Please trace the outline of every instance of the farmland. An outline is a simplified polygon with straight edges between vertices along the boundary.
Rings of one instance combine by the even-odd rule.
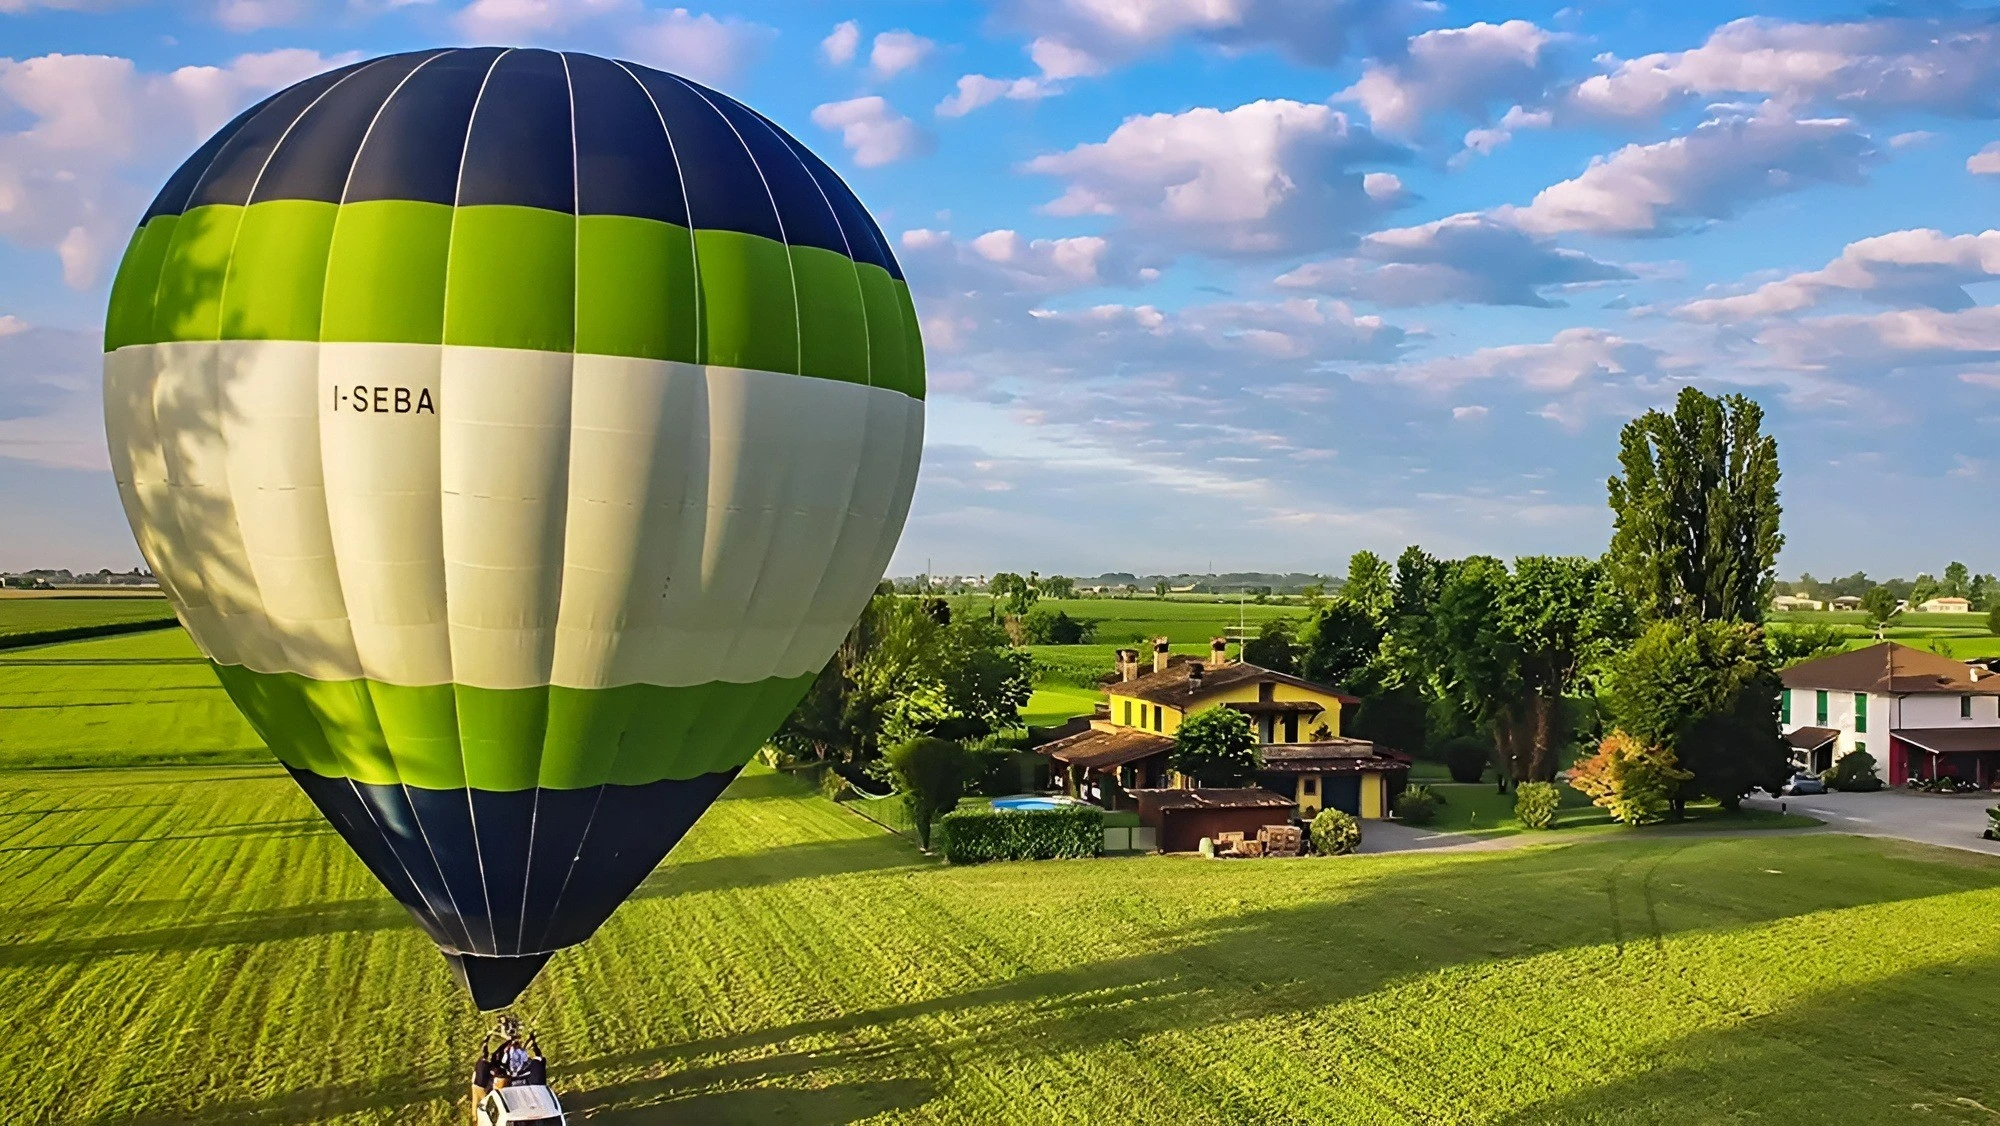
[[[156,596],[119,597],[103,596],[66,597],[10,597],[0,597],[0,641],[29,634],[114,623],[171,620],[174,616],[171,606],[164,598]]]
[[[519,1007],[553,1051],[558,1079],[581,1121],[1297,1121],[1384,1122],[1987,1121],[2000,1093],[1990,1015],[2000,996],[2000,867],[1978,858],[1854,838],[1616,840],[1494,853],[1229,863],[1160,858],[947,868],[781,776],[742,779],[594,941],[558,957]],[[434,952],[275,769],[183,767],[0,774],[0,1018],[10,1030],[12,1107],[26,1122],[462,1122],[462,1073],[479,1026]]]

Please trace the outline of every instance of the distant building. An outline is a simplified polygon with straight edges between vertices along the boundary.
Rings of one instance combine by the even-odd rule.
[[[1863,609],[1863,599],[1857,596],[1837,596],[1829,602],[1830,607],[1835,610],[1850,611]]]
[[[1886,642],[1802,663],[1782,671],[1781,725],[1798,767],[1817,772],[1829,768],[1837,758],[1856,749],[1869,752],[1888,784],[1900,786],[1911,777],[1930,778],[1946,774],[1988,786],[2000,785],[2000,677],[1985,669],[1894,642]]]
[[[1918,605],[1918,610],[1928,613],[1970,613],[1973,607],[1969,599],[1953,596],[1931,598]]]
[[[1825,604],[1820,601],[1800,596],[1778,595],[1771,600],[1772,609],[1783,612],[1798,611],[1816,611],[1825,609]]]

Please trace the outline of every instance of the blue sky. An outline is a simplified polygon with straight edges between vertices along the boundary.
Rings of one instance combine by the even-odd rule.
[[[109,272],[147,198],[182,156],[245,103],[338,61],[439,43],[528,43],[631,57],[716,84],[773,117],[839,167],[897,244],[924,322],[932,384],[924,476],[893,571],[1341,570],[1350,552],[1420,542],[1441,553],[1597,552],[1609,534],[1604,488],[1622,421],[1689,385],[1750,394],[1764,406],[1785,466],[1785,572],[1911,574],[1957,560],[2000,570],[1992,431],[2000,413],[2000,113],[2000,24],[1991,9],[1909,5],[1492,5],[1393,0],[1000,0],[996,3],[805,2],[663,7],[636,0],[55,0],[0,3],[0,565],[128,566],[137,560],[104,465],[95,354]]]

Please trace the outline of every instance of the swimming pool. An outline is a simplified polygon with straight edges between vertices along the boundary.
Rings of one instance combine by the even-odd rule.
[[[1081,803],[1072,798],[1028,795],[992,799],[990,804],[992,808],[1000,810],[1053,810]]]

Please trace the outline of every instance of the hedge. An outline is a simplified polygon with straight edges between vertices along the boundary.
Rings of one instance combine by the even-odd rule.
[[[180,624],[169,608],[165,618],[107,623],[11,634],[0,635],[0,650],[11,650],[114,635],[161,630],[176,627]]]
[[[1044,859],[1094,857],[1100,853],[1103,842],[1104,813],[1096,806],[1079,805],[1047,810],[995,810],[989,807],[958,810],[943,816],[936,825],[936,845],[951,864],[966,864],[997,860]]]

